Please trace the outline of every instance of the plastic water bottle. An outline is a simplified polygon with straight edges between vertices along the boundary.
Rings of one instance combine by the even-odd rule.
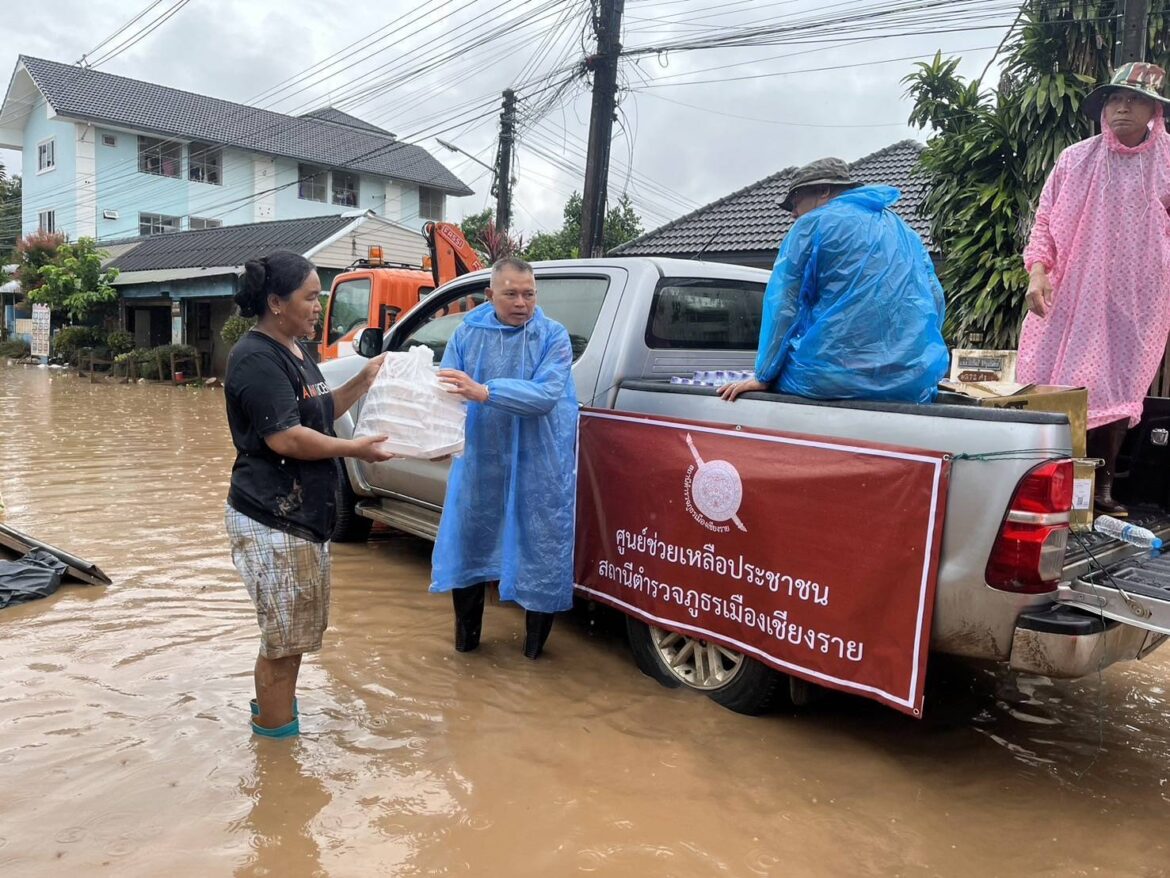
[[[1163,541],[1150,530],[1127,523],[1107,515],[1097,516],[1093,526],[1095,531],[1142,548],[1161,549]]]

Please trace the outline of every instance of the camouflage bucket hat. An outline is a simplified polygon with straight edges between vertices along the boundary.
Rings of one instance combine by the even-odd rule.
[[[1164,104],[1170,103],[1164,92],[1166,74],[1162,67],[1149,63],[1141,62],[1132,62],[1122,66],[1115,71],[1108,84],[1100,86],[1090,93],[1083,105],[1084,110],[1094,121],[1098,118],[1110,94],[1116,91],[1123,90],[1137,93]]]
[[[779,207],[790,212],[794,208],[793,195],[801,188],[819,185],[832,185],[855,188],[863,184],[852,178],[848,164],[841,159],[830,157],[817,160],[798,169]]]

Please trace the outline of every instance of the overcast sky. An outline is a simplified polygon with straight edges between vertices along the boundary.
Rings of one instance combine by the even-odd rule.
[[[73,63],[149,7],[144,17],[91,56],[107,72],[295,114],[329,103],[423,145],[475,190],[476,195],[450,201],[450,218],[456,219],[492,204],[489,173],[469,158],[443,150],[435,134],[492,164],[501,91],[519,85],[523,126],[517,150],[514,226],[526,234],[557,228],[566,196],[581,189],[590,101],[588,81],[569,74],[593,46],[586,0],[299,0],[157,0],[43,0],[35,4],[7,4],[0,64],[9,75],[20,53]],[[948,31],[904,36],[905,20],[880,34],[856,24],[789,39],[788,44],[653,52],[622,60],[620,125],[615,127],[610,199],[628,191],[648,230],[783,169],[830,153],[851,161],[904,138],[926,138],[905,124],[909,109],[900,80],[915,63],[938,49],[963,57],[962,74],[979,76],[1014,16],[1009,2],[986,0],[981,11],[948,21],[917,13],[910,29]],[[662,47],[755,25],[793,24],[924,1],[920,0],[626,0],[622,44],[628,49]],[[175,14],[132,45],[121,46],[170,9]],[[21,154],[0,150],[9,172],[20,172]]]

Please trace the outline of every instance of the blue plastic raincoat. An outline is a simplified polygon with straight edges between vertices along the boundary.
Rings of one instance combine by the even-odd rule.
[[[930,403],[937,395],[937,384],[948,372],[949,355],[941,334],[945,308],[942,290],[929,256],[917,234],[889,208],[900,198],[899,190],[886,186],[866,186],[847,191],[797,220],[783,241],[765,294],[756,377],[783,393],[818,399],[854,399]]]
[[[464,455],[453,462],[433,557],[432,592],[443,592],[481,582],[499,580],[501,597],[534,612],[557,612],[572,606],[578,404],[571,375],[572,349],[567,330],[538,309],[523,328],[500,323],[490,302],[475,307],[448,343],[441,366],[461,370],[490,389],[487,404],[468,404]]]

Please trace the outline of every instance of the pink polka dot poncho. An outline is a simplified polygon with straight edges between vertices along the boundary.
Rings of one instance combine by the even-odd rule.
[[[1054,288],[1054,302],[1046,319],[1028,313],[1021,334],[1017,378],[1018,382],[1082,386],[1088,388],[1090,429],[1126,418],[1133,427],[1140,421],[1144,398],[1162,359],[1170,329],[1170,140],[1159,103],[1150,136],[1136,148],[1125,147],[1102,120],[1102,134],[1077,143],[1062,153],[1044,187],[1024,259],[1029,272],[1037,262],[1045,265]]]

